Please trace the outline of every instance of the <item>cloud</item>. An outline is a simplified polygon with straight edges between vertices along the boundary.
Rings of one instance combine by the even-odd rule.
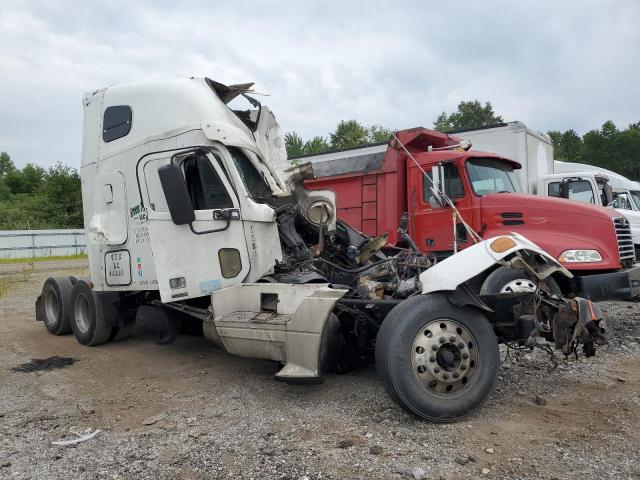
[[[8,151],[20,167],[29,161],[46,166],[59,162],[79,166],[82,121],[81,98],[85,91],[124,82],[181,76],[207,76],[226,82],[256,81],[256,88],[271,95],[263,100],[274,109],[284,130],[296,130],[303,136],[326,135],[340,119],[355,118],[365,123],[393,127],[430,126],[440,111],[453,111],[460,100],[476,98],[493,103],[495,111],[507,120],[522,120],[536,130],[575,128],[580,133],[599,126],[609,118],[621,126],[640,120],[640,64],[636,51],[640,41],[640,4],[634,0],[623,1],[511,2],[405,2],[393,5],[382,1],[354,2],[168,2],[90,2],[4,0],[0,8],[0,150]]]

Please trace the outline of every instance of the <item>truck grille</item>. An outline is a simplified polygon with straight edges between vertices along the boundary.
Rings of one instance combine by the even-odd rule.
[[[620,259],[620,262],[635,261],[635,254],[630,225],[628,221],[625,217],[618,217],[613,219],[617,240]]]

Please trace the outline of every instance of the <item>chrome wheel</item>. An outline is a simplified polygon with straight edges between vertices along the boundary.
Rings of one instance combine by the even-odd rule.
[[[530,292],[534,292],[538,289],[534,282],[529,279],[523,278],[521,279],[516,279],[511,281],[506,284],[501,288],[500,293],[513,293]]]
[[[437,319],[426,324],[415,337],[412,348],[412,365],[415,374],[426,389],[432,392],[440,394],[448,394],[460,391],[470,384],[475,376],[478,369],[478,353],[476,341],[467,328],[455,321],[448,319]]]
[[[77,327],[80,332],[85,333],[89,331],[90,325],[90,308],[88,299],[83,295],[79,295],[76,299],[74,306],[75,322]]]

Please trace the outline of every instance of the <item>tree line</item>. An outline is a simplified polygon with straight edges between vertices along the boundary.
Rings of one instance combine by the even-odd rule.
[[[2,152],[0,156],[0,230],[68,228],[83,228],[83,221],[80,179],[77,170],[59,163],[48,169],[29,163],[21,169],[16,168],[8,153]]]
[[[611,121],[606,121],[601,128],[591,130],[580,137],[572,128],[564,132],[556,131],[548,131],[554,148],[555,159],[599,166],[616,172],[633,180],[640,180],[640,122],[630,124],[622,131]],[[289,158],[310,154],[316,154],[336,149],[352,148],[372,143],[387,142],[395,130],[378,125],[368,127],[355,120],[340,121],[335,130],[325,137],[319,136],[304,141],[296,132],[285,133],[285,144]],[[490,102],[482,103],[477,100],[459,102],[456,112],[448,113],[442,112],[433,123],[433,129],[446,133],[457,130],[471,129],[504,123],[503,117],[496,114]]]
[[[83,224],[80,180],[77,170],[59,163],[47,170],[30,163],[20,169],[16,168],[8,153],[2,152],[0,156],[0,230],[14,229],[81,228]],[[607,121],[600,128],[592,130],[580,136],[573,130],[548,132],[553,144],[556,159],[595,165],[612,170],[632,179],[640,180],[640,122],[631,124],[621,130],[611,121]],[[356,120],[342,120],[327,136],[316,136],[306,140],[294,131],[285,134],[285,143],[288,156],[296,163],[295,157],[320,153],[331,150],[351,148],[374,143],[385,143],[390,139],[394,130],[380,125],[366,126]],[[444,132],[462,129],[469,129],[503,123],[503,118],[495,113],[490,102],[482,103],[477,100],[460,102],[456,111],[450,113],[442,112],[433,123],[434,129]]]

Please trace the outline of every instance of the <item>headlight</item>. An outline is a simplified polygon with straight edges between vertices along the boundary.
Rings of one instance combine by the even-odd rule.
[[[567,250],[562,253],[558,258],[558,262],[569,263],[586,263],[601,262],[602,258],[600,254],[597,250],[583,250],[578,249],[574,250]]]

